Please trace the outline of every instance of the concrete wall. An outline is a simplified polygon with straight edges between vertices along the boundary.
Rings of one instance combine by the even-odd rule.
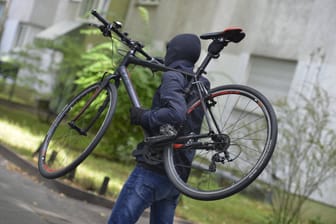
[[[13,49],[15,41],[17,37],[18,27],[19,23],[25,23],[29,26],[38,28],[34,35],[46,28],[51,26],[63,20],[73,20],[77,17],[78,13],[79,2],[74,2],[67,0],[60,0],[56,1],[52,0],[27,0],[23,1],[17,0],[11,0],[9,3],[8,17],[5,23],[4,32],[1,41],[0,52],[4,53],[9,51]]]
[[[243,28],[247,34],[246,39],[237,45],[230,46],[225,50],[224,54],[253,54],[267,56],[277,58],[303,61],[308,59],[310,54],[320,48],[328,55],[326,62],[336,64],[335,49],[334,41],[335,43],[336,18],[333,14],[336,7],[336,1],[330,0],[295,0],[297,1],[285,0],[280,1],[274,0],[258,0],[254,1],[236,0],[211,0],[206,2],[201,0],[178,0],[162,1],[156,6],[145,6],[149,12],[151,21],[148,30],[146,25],[139,15],[137,8],[139,5],[137,0],[132,0],[126,22],[126,29],[129,30],[132,36],[149,37],[158,42],[161,42],[161,46],[174,35],[179,33],[190,32],[198,34],[214,31],[219,31],[230,26],[239,26]],[[203,48],[206,49],[208,43],[203,40]],[[146,36],[142,34],[146,32]]]
[[[25,24],[26,30],[25,29],[26,34],[23,39],[23,44],[30,45],[34,40],[35,36],[52,25],[65,20],[71,21],[76,19],[78,14],[78,10],[80,3],[75,1],[63,0],[56,1],[52,0],[27,0],[23,1],[19,0],[11,0],[9,3],[9,8],[7,20],[6,19],[4,30],[1,41],[0,50],[1,54],[5,55],[16,47],[16,42],[20,31],[19,26],[21,24]],[[32,74],[28,71],[21,68],[18,74],[19,81],[28,79],[32,77],[37,77],[44,82],[43,86],[36,83],[33,87],[42,94],[47,94],[51,92],[54,84],[55,75],[52,72],[48,73]],[[41,61],[40,68],[47,68],[56,62],[53,61],[54,53],[47,50],[40,52]]]

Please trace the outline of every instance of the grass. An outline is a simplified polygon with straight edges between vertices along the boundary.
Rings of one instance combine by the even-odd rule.
[[[336,224],[336,213],[335,215],[336,208],[331,206],[325,205],[318,202],[312,200],[308,200],[304,205],[303,210],[303,215],[305,218],[305,220],[314,219],[321,220],[321,222],[316,222],[316,224],[323,224],[325,223]]]
[[[258,201],[252,200],[248,198],[238,194],[223,200],[206,202],[208,201],[200,201],[194,200],[184,196],[182,198],[182,202],[177,210],[177,213],[179,216],[186,217],[190,220],[196,223],[236,224],[256,224],[265,223],[266,217],[270,214],[271,210],[270,206]]]
[[[21,86],[18,85],[14,87],[14,91],[12,96],[10,96],[10,94],[12,86],[8,85],[9,84],[4,84],[2,79],[0,75],[0,97],[3,99],[5,99],[20,103],[27,104],[35,104],[38,94],[36,94],[35,90],[33,90],[29,88]]]
[[[194,200],[184,196],[182,197],[176,212],[178,216],[185,218],[195,223],[238,224],[250,223],[248,224],[267,223],[265,218],[271,214],[271,209],[269,205],[246,197],[238,194],[223,200],[208,202]],[[34,114],[16,110],[15,108],[8,108],[0,105],[0,143],[8,146],[13,149],[19,154],[29,160],[34,161],[31,155],[35,151],[42,140],[50,125],[40,122]],[[89,156],[77,169],[74,184],[78,185],[85,189],[93,191],[98,191],[105,176],[112,178],[110,179],[107,196],[115,199],[128,175],[131,171],[134,164],[127,165],[118,163],[99,157]],[[334,224],[336,219],[335,208],[311,201],[306,206],[307,220],[320,217],[324,224]]]
[[[50,125],[39,121],[35,115],[10,108],[0,106],[0,142],[3,144],[8,146],[13,149],[23,157],[36,163],[36,158],[32,158],[32,155],[38,147],[43,139]],[[109,183],[108,196],[116,196],[130,172],[132,167],[99,158],[99,161],[91,155],[76,169],[76,176],[74,183],[79,185],[86,189],[93,190],[98,190],[105,176],[113,177],[113,182]]]

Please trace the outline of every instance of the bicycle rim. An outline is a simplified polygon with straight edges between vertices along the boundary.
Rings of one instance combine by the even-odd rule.
[[[71,100],[58,115],[52,124],[43,142],[39,152],[39,160],[38,164],[41,175],[47,178],[56,178],[64,175],[72,170],[77,166],[89,155],[99,142],[106,130],[113,116],[116,104],[117,94],[115,87],[112,84],[107,86],[99,93],[99,82],[89,87],[84,90]]]
[[[210,91],[209,96],[206,101],[208,110],[211,118],[209,120],[214,132],[210,133],[206,120],[207,119],[203,119],[201,133],[203,137],[194,142],[195,147],[179,147],[179,149],[174,149],[174,147],[166,147],[164,155],[166,172],[173,183],[181,192],[190,197],[200,200],[215,200],[225,198],[242,190],[254,181],[266,166],[270,159],[275,147],[277,136],[277,125],[276,116],[270,103],[262,94],[251,88],[240,85],[228,85],[215,88]],[[181,153],[181,150],[193,150],[195,153],[192,164],[189,166],[175,162],[174,158],[174,154]],[[197,100],[189,106],[188,114],[201,107],[201,101]],[[179,174],[179,169],[187,169],[190,173],[187,181],[183,180]]]

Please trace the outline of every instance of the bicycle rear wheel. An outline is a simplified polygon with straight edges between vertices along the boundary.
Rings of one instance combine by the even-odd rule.
[[[269,161],[275,148],[277,137],[277,123],[276,116],[272,107],[268,100],[259,92],[246,86],[238,85],[229,85],[214,88],[205,99],[209,121],[213,131],[209,131],[209,126],[204,117],[200,135],[194,135],[196,138],[190,138],[190,142],[176,149],[172,146],[166,148],[164,152],[164,158],[166,173],[174,185],[184,194],[192,198],[200,200],[215,200],[224,198],[232,195],[242,190],[254,181],[264,169]],[[193,160],[191,165],[179,163],[173,158],[175,154],[183,152],[183,150],[194,152]],[[199,99],[189,105],[188,114],[202,107]],[[188,179],[179,177],[181,169],[187,169],[189,173]]]
[[[66,105],[53,122],[40,148],[39,153],[38,167],[41,175],[47,178],[57,178],[66,174],[77,166],[89,155],[99,142],[107,129],[115,110],[117,98],[117,93],[115,85],[108,85],[100,91],[100,83],[97,83],[85,89],[72,99],[70,103]]]

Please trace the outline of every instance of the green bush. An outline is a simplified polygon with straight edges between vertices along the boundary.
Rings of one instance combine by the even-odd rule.
[[[130,126],[129,116],[129,112],[131,105],[127,92],[123,85],[120,85],[118,89],[118,97],[117,108],[110,127],[102,141],[103,141],[95,152],[114,159],[125,162],[132,160],[131,152],[135,147],[138,142],[142,140],[143,136],[140,126]],[[113,73],[121,58],[122,54],[121,47],[119,42],[107,42],[98,45],[84,53],[81,58],[83,67],[77,74],[77,78],[75,82],[77,85],[77,89],[82,89],[102,79],[104,72]],[[136,66],[129,66],[128,70],[131,75],[131,78],[138,95],[140,101],[144,107],[149,107],[156,88],[159,86],[160,79],[149,70]]]

